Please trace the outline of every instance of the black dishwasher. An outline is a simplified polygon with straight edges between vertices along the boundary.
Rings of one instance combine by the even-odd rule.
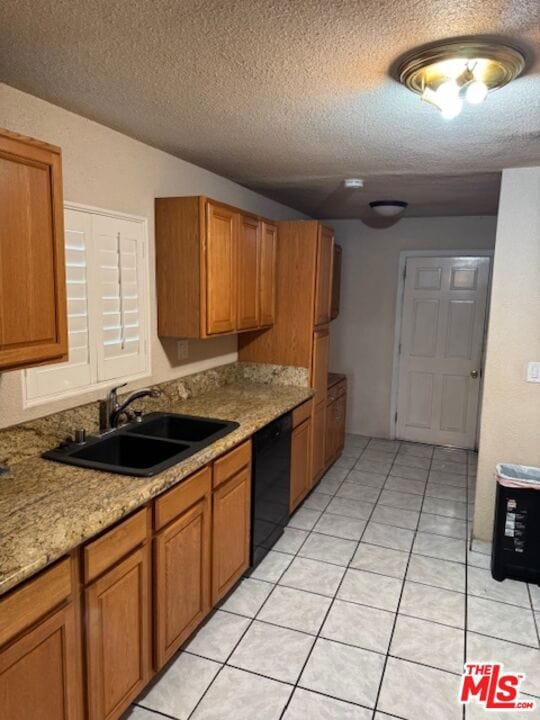
[[[292,419],[291,413],[282,416],[257,432],[253,437],[253,468],[252,497],[251,568],[256,567],[282,534],[289,517],[290,472]]]

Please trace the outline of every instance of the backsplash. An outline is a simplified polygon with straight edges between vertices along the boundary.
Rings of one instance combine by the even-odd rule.
[[[236,362],[155,385],[162,391],[159,398],[147,398],[137,401],[136,407],[142,407],[146,413],[159,410],[166,411],[179,401],[209,392],[213,389],[234,383],[272,384],[305,387],[309,387],[309,370],[305,368],[275,365],[271,364]],[[92,402],[0,430],[0,465],[10,466],[28,458],[34,457],[53,447],[73,433],[74,429],[85,428],[89,434],[95,434],[98,430],[98,418],[99,402]]]

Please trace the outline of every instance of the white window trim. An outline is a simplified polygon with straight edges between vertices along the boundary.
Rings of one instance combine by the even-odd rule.
[[[36,398],[27,398],[26,370],[23,371],[22,394],[22,403],[23,409],[41,406],[47,403],[87,394],[97,390],[109,388],[116,382],[130,382],[146,378],[151,376],[151,327],[150,294],[150,269],[148,235],[148,221],[146,217],[134,215],[83,204],[66,201],[64,205],[64,210],[70,210],[120,219],[140,223],[143,231],[143,246],[145,263],[144,268],[144,300],[142,308],[146,322],[146,350],[144,354],[145,366],[143,371],[132,375],[122,376],[112,380],[100,381],[62,392]]]

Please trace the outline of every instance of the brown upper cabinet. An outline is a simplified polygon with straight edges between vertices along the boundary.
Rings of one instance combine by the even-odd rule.
[[[342,247],[336,243],[334,244],[333,263],[332,290],[331,301],[331,320],[335,319],[339,316],[340,308],[341,282],[342,254]]]
[[[334,248],[334,237],[332,231],[324,226],[319,225],[318,231],[317,250],[316,286],[315,297],[314,320],[315,326],[327,324],[330,320],[331,316],[332,286],[332,271]]]
[[[0,130],[0,371],[67,359],[67,320],[63,220],[61,153],[60,148],[4,130]]]
[[[237,274],[237,318],[236,329],[243,330],[259,327],[259,308],[260,304],[259,289],[260,244],[261,230],[259,220],[255,217],[242,214],[238,216]]]
[[[236,275],[235,228],[235,214],[229,209],[208,202],[205,209],[206,231],[202,249],[204,254],[200,259],[200,268],[185,267],[184,272],[199,273],[201,282],[206,289],[206,296],[200,298],[203,311],[206,303],[206,318],[201,317],[201,321],[205,327],[201,326],[201,334],[205,333],[209,335],[234,332],[235,328],[236,300],[235,286]],[[184,307],[184,312],[193,306],[188,302],[196,302],[197,298],[186,298],[188,305]],[[160,319],[163,312],[166,319],[168,307],[163,308],[159,305]],[[182,262],[182,251],[179,247],[180,258]],[[179,277],[176,282],[183,282],[183,278]],[[158,264],[158,274],[162,267]],[[181,314],[181,307],[176,309]]]
[[[239,338],[239,357],[240,361],[271,363],[301,367],[308,369],[311,384],[316,390],[313,406],[311,457],[310,465],[313,482],[320,478],[324,467],[324,421],[326,405],[329,346],[328,324],[330,320],[331,309],[334,238],[333,231],[315,220],[302,221],[281,221],[277,223],[279,238],[276,253],[276,311],[273,326],[266,332],[243,333]],[[301,440],[306,439],[305,430]]]
[[[316,221],[281,221],[276,224],[280,243],[275,242],[274,230],[267,241],[269,246],[265,251],[264,238],[270,234],[263,232],[262,255],[275,253],[275,317],[271,328],[266,332],[243,333],[239,339],[239,353],[241,361],[271,363],[301,367],[311,370],[313,364],[314,332],[316,327],[328,324],[330,316],[330,300],[332,281],[333,232]]]
[[[210,336],[255,330],[273,323],[276,226],[258,217],[201,196],[162,198],[156,199],[156,247],[158,314],[158,330],[160,336],[205,338]]]
[[[275,224],[263,221],[261,225],[260,275],[260,326],[269,326],[273,324],[275,319],[275,281],[276,261],[277,239],[277,227]]]

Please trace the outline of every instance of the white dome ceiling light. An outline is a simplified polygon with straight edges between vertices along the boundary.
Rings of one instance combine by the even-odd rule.
[[[458,116],[466,103],[473,105],[479,105],[485,101],[489,93],[503,87],[521,74],[525,67],[525,57],[520,51],[509,45],[472,38],[467,38],[433,44],[412,51],[404,56],[396,68],[396,78],[410,90],[420,95],[422,99],[434,106],[440,111],[443,118],[449,120]]]
[[[389,200],[382,200],[378,201],[373,201],[368,204],[374,212],[382,217],[388,218],[395,217],[404,212],[408,205],[408,203],[403,201]]]

